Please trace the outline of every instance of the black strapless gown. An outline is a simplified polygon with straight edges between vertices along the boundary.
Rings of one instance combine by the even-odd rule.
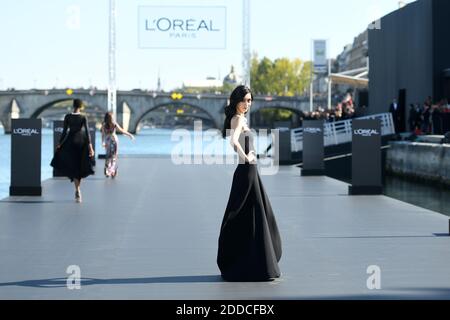
[[[268,197],[264,189],[256,164],[243,163],[238,165],[234,174],[230,195],[220,231],[217,261],[223,279],[227,281],[269,281],[280,277],[279,263],[282,253],[281,239],[273,211]],[[245,151],[247,155],[250,148],[254,150],[251,132],[240,135],[245,138]]]

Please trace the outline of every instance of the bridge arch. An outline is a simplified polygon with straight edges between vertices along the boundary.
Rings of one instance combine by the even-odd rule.
[[[30,118],[38,118],[42,113],[56,104],[61,103],[59,102],[72,101],[76,99],[74,98],[66,98],[64,99],[57,99],[46,103],[40,107],[39,107],[31,114]]]
[[[176,106],[174,107],[188,106],[201,111],[207,116],[208,120],[210,120],[214,127],[220,130],[221,126],[220,125],[211,113],[204,108],[198,105],[188,102],[182,101],[184,102],[168,102],[160,103],[146,110],[142,114],[137,116],[135,123],[130,124],[130,132],[136,132],[140,123],[152,112],[158,109],[168,106]],[[201,119],[204,119],[204,117],[198,116],[190,116]]]
[[[46,111],[61,103],[70,102],[67,107],[61,108],[61,111],[64,110],[64,114],[71,112],[72,108],[72,101],[78,98],[76,97],[68,97],[66,98],[60,98],[48,101],[44,104],[36,108],[30,116],[30,118],[49,118],[46,120],[54,120],[60,117],[59,113],[48,115],[43,116]],[[103,117],[105,111],[103,107],[95,103],[95,101],[82,99],[85,104],[86,109],[84,112],[88,117],[89,122],[98,123],[102,121]],[[48,127],[49,123],[46,124]]]

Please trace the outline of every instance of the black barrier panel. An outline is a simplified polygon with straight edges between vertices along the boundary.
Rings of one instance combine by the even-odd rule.
[[[302,176],[311,176],[324,175],[324,168],[325,170],[324,161],[324,124],[323,120],[304,120],[303,123],[303,161]]]
[[[283,165],[284,164],[288,164],[292,161],[291,148],[291,131],[289,130],[281,129],[277,129],[279,133],[279,147],[278,151],[279,163]],[[276,148],[273,150],[276,151]]]
[[[443,113],[442,115],[441,113],[442,123],[442,134],[444,134],[444,135],[449,132],[450,132],[450,113]]]
[[[11,119],[11,173],[10,196],[42,196],[41,177],[41,153],[42,131],[42,123],[41,119]]]
[[[349,187],[349,195],[375,195],[382,194],[382,175],[381,138],[381,122],[378,118],[373,120],[353,120],[352,131],[352,186]]]
[[[55,120],[57,121],[53,121],[53,146],[54,146],[53,150],[55,153],[56,149],[56,146],[59,144],[60,138],[62,134],[64,125],[64,121],[60,120]],[[55,169],[53,169],[53,177],[61,177],[64,175]]]
[[[88,124],[90,136],[91,141],[95,154],[96,148],[96,123],[94,122]],[[93,161],[94,165],[96,165],[95,156]]]

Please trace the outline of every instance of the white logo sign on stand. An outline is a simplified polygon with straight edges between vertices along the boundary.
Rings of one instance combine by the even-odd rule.
[[[326,73],[327,71],[327,44],[326,40],[314,40],[314,72],[319,73]]]

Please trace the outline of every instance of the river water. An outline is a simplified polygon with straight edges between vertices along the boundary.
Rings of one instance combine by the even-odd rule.
[[[450,188],[442,186],[427,183],[419,182],[393,176],[386,176],[384,188],[384,194],[390,197],[421,207],[450,216]]]
[[[408,203],[450,216],[450,189],[429,184],[414,182],[396,177],[388,176],[384,186],[384,194],[388,196]],[[170,156],[175,149],[180,146],[181,139],[173,139],[173,130],[165,129],[142,129],[133,141],[119,134],[119,154],[124,155],[147,155]],[[184,153],[197,154],[201,153],[206,154],[212,153],[226,155],[235,154],[227,140],[223,139],[218,131],[206,131],[200,132],[183,130],[190,138],[191,144],[188,151],[184,148]],[[4,129],[0,128],[0,199],[8,196],[10,181],[10,144],[11,136],[3,134]],[[51,129],[43,129],[42,135],[41,174],[42,181],[52,177],[52,168],[49,164],[53,155],[53,135]],[[263,153],[270,141],[270,138],[257,136],[255,140],[255,146],[259,154]],[[96,139],[97,153],[102,153],[100,136],[97,132]]]
[[[194,155],[200,154],[207,155],[228,155],[235,154],[228,141],[223,139],[220,132],[216,130],[199,131],[177,130],[174,135],[174,130],[166,129],[143,129],[135,136],[136,140],[132,141],[127,136],[119,135],[119,155],[148,155],[165,156],[170,157],[173,151],[184,155]],[[10,183],[11,143],[11,135],[5,135],[0,127],[0,199],[8,196]],[[41,180],[43,181],[52,177],[52,168],[49,164],[53,155],[53,133],[51,129],[43,128],[42,133],[41,174]],[[263,153],[267,147],[270,140],[269,137],[256,135],[255,140],[255,147],[259,153]],[[101,137],[97,131],[96,138],[96,154],[104,153],[101,147]]]

